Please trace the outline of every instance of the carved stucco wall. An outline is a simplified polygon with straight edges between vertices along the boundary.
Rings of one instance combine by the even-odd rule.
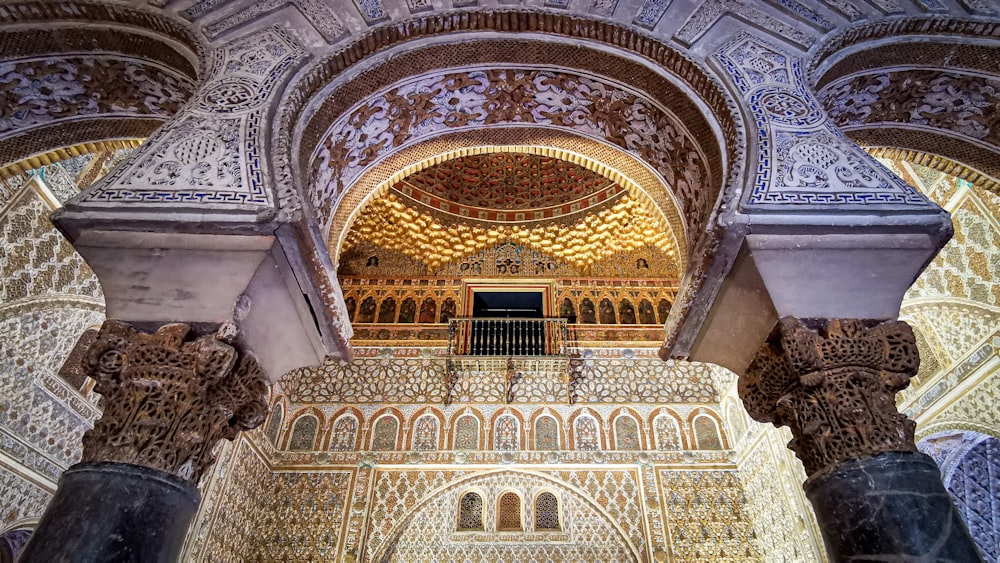
[[[743,470],[729,463],[715,468],[620,465],[520,466],[514,467],[446,465],[425,469],[400,460],[386,464],[365,461],[353,466],[327,465],[322,470],[282,469],[268,471],[261,452],[246,439],[240,439],[231,462],[213,474],[213,481],[205,487],[205,506],[189,542],[187,559],[196,561],[279,560],[331,560],[347,553],[367,562],[390,552],[391,560],[412,561],[426,558],[529,561],[556,558],[609,561],[650,560],[670,553],[674,560],[755,561],[770,559],[770,552],[796,554],[799,560],[817,560],[819,556],[808,549],[815,544],[795,545],[802,538],[754,525],[755,512],[769,506],[794,507],[781,499],[784,489],[756,491],[750,500]],[[497,495],[511,489],[529,499],[540,490],[555,491],[561,502],[563,529],[558,533],[541,534],[531,531],[532,506],[522,505],[526,532],[494,532]],[[456,532],[459,493],[472,489],[485,495],[486,532],[463,535]],[[780,466],[765,458],[755,479],[773,478]],[[768,537],[763,544],[757,535],[763,530]]]
[[[957,177],[899,160],[883,160],[896,172],[952,214],[955,235],[912,286],[902,304],[900,316],[915,328],[923,363],[918,379],[898,397],[901,409],[918,422],[917,437],[948,429],[972,429],[996,436],[1000,431],[996,409],[989,406],[996,396],[993,382],[1000,363],[1000,288],[996,276],[1000,269],[1000,224],[998,220],[1000,196]]]
[[[435,497],[447,484],[497,466],[470,466],[466,463],[503,463],[499,451],[472,452],[461,458],[447,449],[451,439],[442,435],[445,452],[408,453],[417,419],[427,412],[424,401],[433,396],[441,370],[432,349],[363,350],[352,364],[331,363],[317,370],[298,372],[287,377],[283,429],[275,435],[279,448],[288,443],[291,425],[307,404],[322,420],[315,448],[323,449],[333,442],[334,422],[346,411],[338,402],[355,402],[362,432],[372,432],[374,419],[386,411],[379,400],[399,404],[401,417],[397,442],[404,451],[368,456],[361,453],[279,452],[260,431],[250,437],[259,446],[241,445],[242,456],[211,485],[221,492],[211,510],[215,520],[201,520],[200,536],[219,543],[208,551],[192,550],[199,560],[233,560],[241,549],[287,556],[292,553],[273,546],[246,545],[262,534],[246,532],[246,522],[253,521],[252,531],[265,522],[304,522],[300,509],[310,512],[312,488],[305,486],[300,493],[286,483],[266,490],[247,483],[267,471],[262,457],[281,467],[295,467],[320,481],[330,471],[356,471],[357,481],[347,493],[337,492],[337,507],[348,506],[349,516],[342,523],[340,540],[304,531],[281,533],[300,540],[296,556],[321,558],[338,549],[366,560],[382,548],[399,522],[411,517],[420,524],[404,528],[396,543],[400,557],[431,553],[462,553],[474,557],[502,558],[512,544],[489,537],[473,548],[468,543],[454,542],[446,524],[454,522],[457,493]],[[699,452],[656,452],[640,457],[624,452],[605,451],[604,463],[632,460],[642,469],[638,472],[597,465],[552,466],[552,458],[528,451],[515,454],[516,466],[578,484],[591,498],[606,498],[641,508],[646,557],[668,552],[677,560],[824,560],[818,530],[801,488],[803,469],[785,445],[789,432],[749,421],[741,411],[729,408],[735,397],[725,373],[691,373],[693,380],[713,381],[713,409],[726,420],[726,440],[731,446],[710,470],[699,465],[709,460]],[[989,337],[997,325],[989,313],[991,292],[980,301],[970,300],[971,289],[958,300],[923,277],[906,309],[917,327],[939,327],[927,337],[939,343],[940,365],[955,370],[954,360],[966,357],[980,367],[997,358],[1000,341]],[[608,390],[605,395],[591,397],[575,407],[547,404],[544,392],[535,399],[531,384],[514,410],[526,421],[542,410],[559,418],[564,450],[571,447],[572,436],[567,425],[571,411],[587,407],[601,422],[602,442],[610,451],[612,406],[603,406],[603,400],[632,402],[627,386],[650,378],[643,353],[606,350],[589,363],[599,373],[636,372],[617,383],[604,377],[597,378]],[[937,419],[996,426],[991,407],[1000,396],[993,378],[986,378],[944,408],[920,389]],[[972,228],[964,241],[961,234],[928,271],[956,271],[965,277],[961,287],[970,288],[981,282],[963,273],[981,250],[982,233]],[[484,422],[505,409],[487,405],[500,397],[500,380],[491,385],[488,379],[478,381],[468,398],[485,403],[472,408],[458,407],[452,412],[477,412]],[[907,168],[934,181],[923,190],[933,197],[952,197],[962,186],[955,180],[941,180],[931,170]],[[592,478],[595,473],[633,476],[634,494],[612,494],[606,491],[607,480]],[[657,363],[654,371],[666,378],[655,387],[665,391],[670,381],[682,381],[693,366],[681,364],[668,368]],[[633,405],[643,423],[644,444],[656,444],[650,417],[660,411],[640,403]],[[561,463],[593,463],[590,452],[563,452]],[[421,500],[446,515],[419,521]],[[681,403],[668,406],[683,422],[697,405]],[[682,386],[656,401],[685,401]],[[443,538],[443,543],[422,544],[414,539],[420,534]],[[683,423],[685,445],[696,442],[689,425]],[[513,483],[483,480],[491,491]],[[481,428],[480,448],[488,448],[489,431]],[[541,554],[529,547],[520,548],[528,560]],[[368,434],[358,440],[362,451],[372,442]],[[417,377],[411,385],[399,386],[400,378]],[[257,508],[249,510],[231,504],[244,501]],[[233,522],[219,516],[228,512],[238,515]],[[434,463],[438,469],[420,469],[423,463]],[[964,221],[956,226],[960,233],[970,225]],[[446,427],[455,417],[443,413]],[[703,401],[696,392],[685,400]],[[260,504],[278,512],[270,515]],[[496,398],[487,390],[497,386]]]
[[[404,405],[442,402],[446,392],[444,380],[447,353],[443,350],[430,348],[357,348],[355,359],[349,363],[331,359],[318,368],[292,371],[282,379],[282,389],[294,402],[329,403],[353,403],[382,402]],[[570,373],[573,378],[572,393],[576,402],[612,404],[626,402],[660,403],[689,402],[709,403],[715,400],[716,394],[710,383],[712,370],[720,369],[711,365],[682,362],[667,364],[655,357],[651,349],[613,350],[578,350],[578,358],[570,361]],[[479,373],[460,378],[454,394],[459,402],[482,403],[501,400],[503,390],[503,374],[499,371]],[[518,386],[515,402],[543,403],[566,397],[570,391],[560,373],[528,373],[524,384]]]
[[[5,183],[8,196],[0,205],[0,343],[0,510],[0,530],[21,520],[33,521],[41,515],[62,471],[80,459],[82,435],[100,414],[94,402],[59,376],[58,371],[81,333],[87,328],[103,321],[103,300],[98,280],[73,248],[48,221],[49,208],[38,192],[25,183],[26,178],[13,178]],[[66,185],[65,170],[51,169],[46,183],[58,200],[72,195],[77,191],[71,181]]]
[[[227,452],[212,473],[213,478],[201,486],[204,497],[202,513],[210,508],[210,513],[193,528],[189,540],[189,551],[197,554],[197,561],[287,561],[296,560],[329,561],[335,559],[346,514],[354,470],[350,468],[339,468],[321,472],[271,471],[250,443],[240,438],[235,444],[227,446]],[[232,533],[212,533],[212,529],[225,529]],[[195,560],[191,554],[186,560]]]
[[[375,490],[379,495],[370,517],[368,543],[365,560],[415,561],[435,559],[456,560],[493,558],[499,561],[542,561],[556,559],[607,561],[637,561],[636,546],[644,543],[635,470],[532,473],[516,470],[448,472],[408,471],[378,471],[374,477]],[[560,532],[532,533],[533,504],[522,500],[521,510],[526,532],[497,532],[497,499],[502,492],[515,491],[523,499],[531,499],[541,490],[555,491],[563,515]],[[455,507],[465,490],[479,491],[484,499],[485,533],[455,533]],[[438,490],[442,481],[452,484]]]
[[[447,407],[392,392],[385,384],[429,361],[402,348],[369,366],[364,359],[356,360],[367,369],[335,378],[367,392],[353,393],[347,407],[338,391],[318,401],[301,380],[289,395],[276,395],[279,429],[267,425],[239,440],[234,456],[223,455],[221,465],[203,485],[205,502],[188,545],[189,559],[203,561],[231,561],[249,553],[257,557],[327,560],[346,553],[368,562],[389,551],[391,560],[409,561],[437,557],[443,560],[543,560],[561,557],[585,560],[633,560],[631,543],[644,561],[669,556],[678,561],[770,561],[772,552],[808,561],[821,559],[813,526],[784,516],[807,509],[798,489],[801,470],[785,449],[780,432],[747,420],[725,426],[716,450],[705,449],[712,441],[699,434],[698,417],[724,420],[716,401],[638,404],[619,388],[608,397],[616,402],[555,403],[541,397],[504,407],[495,396]],[[559,492],[566,526],[556,535],[492,531],[497,495],[511,489],[528,498],[545,488]],[[471,488],[484,493],[487,531],[464,536],[455,532],[459,494]],[[645,359],[628,350],[604,351],[617,357],[592,359],[600,370],[643,372]],[[498,451],[495,434],[497,417],[516,416],[517,450]],[[456,419],[469,414],[479,421],[477,445],[459,450],[454,433]],[[539,416],[556,419],[558,451],[536,450]],[[419,420],[431,414],[440,423],[436,447],[418,452]],[[303,451],[288,451],[299,419],[316,416],[319,424]],[[379,434],[377,420],[386,415],[398,416],[389,451],[370,452]],[[620,414],[638,421],[638,450],[618,449],[631,442],[618,440]],[[597,452],[582,444],[576,423],[581,416],[596,419]],[[683,435],[666,440],[656,421],[666,414]],[[735,379],[715,367],[698,377],[714,385]],[[684,378],[694,366],[680,364],[669,369],[661,362],[659,371]],[[326,484],[332,474],[345,474],[345,487],[332,494]],[[342,427],[355,438],[337,439],[344,416],[358,422]],[[730,450],[732,427],[740,427],[740,446]],[[524,522],[531,523],[532,510],[524,504]],[[345,452],[339,444],[353,444]]]

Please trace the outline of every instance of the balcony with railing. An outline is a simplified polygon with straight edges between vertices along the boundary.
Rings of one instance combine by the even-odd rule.
[[[449,322],[449,351],[451,356],[494,356],[509,357],[566,356],[567,319],[507,318],[455,318]]]
[[[513,402],[515,394],[514,387],[528,372],[557,374],[568,383],[569,359],[567,345],[567,320],[560,318],[456,318],[449,321],[448,366],[449,394],[446,402],[450,402],[450,390],[461,376],[475,373],[502,372],[507,386],[506,392],[507,402]]]

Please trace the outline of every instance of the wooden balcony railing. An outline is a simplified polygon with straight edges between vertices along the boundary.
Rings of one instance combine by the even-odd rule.
[[[509,357],[540,356],[566,356],[567,324],[566,319],[495,318],[455,318],[449,322],[449,356],[486,356]]]

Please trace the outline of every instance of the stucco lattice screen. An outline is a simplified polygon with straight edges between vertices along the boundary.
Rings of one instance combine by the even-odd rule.
[[[560,531],[558,498],[552,493],[548,492],[542,492],[535,498],[535,527],[536,531],[548,530],[555,531]]]
[[[516,493],[510,492],[506,492],[501,495],[497,503],[497,531],[523,531],[521,515],[521,499]]]
[[[474,492],[468,492],[461,497],[460,503],[458,531],[468,531],[483,530],[483,504],[482,497],[478,494]]]

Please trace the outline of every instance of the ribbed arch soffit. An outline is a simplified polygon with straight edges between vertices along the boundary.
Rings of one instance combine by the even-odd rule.
[[[5,94],[4,118],[0,120],[0,168],[45,154],[47,160],[59,159],[56,150],[109,141],[132,142],[148,137],[187,103],[204,77],[212,55],[191,24],[151,8],[91,2],[7,2],[0,12],[0,88]]]
[[[809,66],[809,74],[818,96],[833,121],[852,139],[878,157],[905,160],[951,174],[1000,194],[1000,117],[995,110],[1000,101],[1000,22],[981,18],[936,15],[912,18],[902,18],[879,24],[862,25],[835,36],[817,48]]]

